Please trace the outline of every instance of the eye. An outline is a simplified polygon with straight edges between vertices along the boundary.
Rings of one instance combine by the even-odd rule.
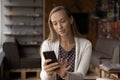
[[[61,23],[63,23],[67,20],[61,20]]]
[[[51,23],[54,25],[57,25],[57,23],[55,22]]]

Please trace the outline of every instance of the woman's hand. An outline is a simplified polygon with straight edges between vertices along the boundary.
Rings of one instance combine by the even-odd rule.
[[[60,62],[60,68],[56,70],[56,73],[62,78],[64,78],[66,76],[66,72],[70,69],[70,65],[69,67],[67,60],[61,59]]]
[[[46,72],[48,76],[48,77],[52,77],[52,76],[56,69],[60,67],[59,63],[57,62],[49,64],[47,63],[49,63],[53,60],[49,59],[46,59],[48,60],[45,60],[44,65],[43,64],[44,69]]]

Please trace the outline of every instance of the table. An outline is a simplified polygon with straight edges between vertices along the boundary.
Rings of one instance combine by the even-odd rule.
[[[100,77],[105,78],[109,78],[110,79],[113,75],[113,77],[118,79],[119,78],[120,70],[120,64],[102,64],[98,67],[100,67]]]
[[[109,80],[111,79],[105,78],[98,78],[95,80]]]

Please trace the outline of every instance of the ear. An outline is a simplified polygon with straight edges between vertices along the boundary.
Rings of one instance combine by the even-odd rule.
[[[70,18],[71,25],[72,23],[73,25],[73,20],[74,20],[72,15]]]

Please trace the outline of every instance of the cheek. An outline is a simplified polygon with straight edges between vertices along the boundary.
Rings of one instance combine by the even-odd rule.
[[[57,32],[57,27],[55,26],[53,26],[54,31]]]
[[[69,23],[64,25],[65,27],[68,31],[71,30],[71,24]]]
[[[56,30],[56,26],[53,26],[53,29]]]

